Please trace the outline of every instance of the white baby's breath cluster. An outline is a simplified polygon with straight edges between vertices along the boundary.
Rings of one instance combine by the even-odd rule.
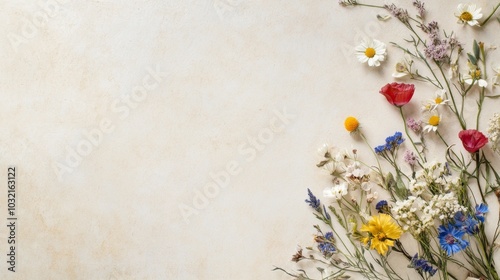
[[[438,194],[434,195],[427,201],[421,197],[409,196],[408,199],[401,201],[397,201],[391,210],[394,218],[403,229],[404,230],[410,232],[412,235],[417,236],[431,227],[435,226],[435,222],[437,219],[442,220],[449,218],[453,218],[457,212],[466,210],[466,208],[459,204],[457,197],[454,192],[449,192],[444,194]]]
[[[461,187],[459,177],[452,177],[448,168],[446,164],[438,163],[440,162],[432,161],[424,164],[424,168],[416,172],[414,179],[410,180],[409,185],[409,189],[412,194],[418,196],[423,194],[425,190],[428,190],[442,193],[457,189],[457,188]]]
[[[415,204],[417,197],[413,196],[409,196],[407,200],[400,201],[396,201],[394,205],[391,210],[393,214],[394,219],[396,219],[404,231],[408,231],[413,232],[418,235],[423,229],[423,225],[416,213],[418,209]]]
[[[460,211],[466,211],[465,207],[459,204],[456,194],[453,192],[448,192],[450,193],[434,195],[428,202],[422,203],[423,208],[422,211],[423,217],[428,218],[443,220],[447,218],[453,218],[456,213]]]
[[[500,135],[500,114],[496,113],[495,113],[491,119],[489,120],[488,135],[490,141],[491,141],[493,149],[494,150],[500,153],[499,145]]]

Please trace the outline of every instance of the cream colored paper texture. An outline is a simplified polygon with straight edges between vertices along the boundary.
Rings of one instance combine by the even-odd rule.
[[[377,90],[392,80],[393,65],[403,54],[390,46],[388,58],[379,69],[371,69],[355,60],[354,48],[364,36],[374,37],[384,42],[401,41],[404,28],[394,20],[383,22],[376,19],[376,11],[368,9],[343,9],[334,1],[225,0],[81,1],[55,0],[23,1],[1,0],[0,5],[0,113],[0,226],[0,270],[0,279],[288,279],[284,274],[270,271],[276,266],[292,269],[301,268],[290,261],[297,244],[311,246],[315,220],[304,200],[310,187],[319,197],[330,182],[329,176],[315,166],[319,159],[316,150],[325,142],[370,153],[368,149],[344,131],[342,124],[345,116],[354,115],[359,119],[367,137],[376,142],[402,128],[397,110],[389,106]],[[7,170],[10,165],[16,167],[16,272],[8,271],[8,239]],[[453,30],[458,30],[469,48],[473,31],[455,23],[454,6],[447,1],[427,1],[431,14]],[[419,101],[431,97],[434,90],[418,83],[413,111],[418,111]],[[500,44],[498,37],[486,30],[477,36],[493,45]],[[485,106],[485,115],[493,114],[495,106]],[[477,1],[479,5],[487,6],[488,1]]]

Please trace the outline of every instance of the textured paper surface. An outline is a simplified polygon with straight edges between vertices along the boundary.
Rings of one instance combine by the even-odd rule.
[[[392,110],[377,92],[390,78],[394,64],[402,55],[394,48],[389,48],[388,61],[377,70],[358,63],[351,51],[365,35],[387,42],[396,40],[404,30],[395,20],[377,22],[375,11],[367,9],[343,9],[334,1],[223,0],[147,1],[19,1],[3,0],[0,4],[0,59],[1,123],[0,150],[0,224],[7,223],[6,186],[8,166],[16,166],[17,184],[16,273],[7,270],[8,227],[0,226],[0,279],[288,279],[282,274],[271,271],[274,265],[295,270],[295,264],[289,261],[297,244],[310,245],[315,221],[304,202],[307,186],[319,194],[329,183],[329,177],[314,166],[320,158],[315,152],[324,141],[349,148],[354,144],[367,153],[361,142],[354,141],[342,128],[343,118],[355,114],[361,122],[367,136],[375,142],[401,128],[397,110]],[[473,31],[454,23],[455,2],[435,1],[425,4],[433,11],[430,15],[454,30],[459,30],[466,47],[471,47]],[[429,98],[434,92],[430,87],[418,85],[416,100]],[[500,40],[489,31],[479,31],[479,38],[498,45]],[[485,117],[495,110],[491,105],[485,109]],[[488,7],[488,1],[477,1],[480,6]]]

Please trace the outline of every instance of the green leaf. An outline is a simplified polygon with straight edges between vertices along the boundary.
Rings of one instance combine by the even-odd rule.
[[[492,99],[496,98],[499,98],[500,96],[500,95],[495,95],[491,96],[484,96],[488,98],[494,98]]]
[[[477,66],[477,60],[472,54],[468,53],[467,54],[467,55],[469,59],[469,60],[472,64]]]
[[[478,44],[476,40],[474,40],[473,45],[473,49],[474,55],[477,61],[478,60],[480,59],[480,49]]]

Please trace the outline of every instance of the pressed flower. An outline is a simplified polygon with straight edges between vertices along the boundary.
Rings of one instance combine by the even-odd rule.
[[[462,211],[460,211],[455,214],[454,219],[455,223],[455,227],[464,231],[469,234],[473,235],[473,234],[477,233],[478,229],[478,222],[473,217],[469,215],[465,215]]]
[[[417,157],[413,151],[407,150],[406,150],[404,154],[404,161],[411,166],[414,166],[417,162]]]
[[[389,208],[388,204],[386,200],[381,200],[376,204],[375,208],[378,212],[379,213],[389,213]]]
[[[437,268],[433,268],[425,259],[421,258],[418,257],[418,253],[412,257],[412,258],[408,267],[413,268],[416,270],[420,273],[424,273],[425,272],[429,273],[430,276],[432,276],[437,272]]]
[[[484,222],[485,221],[484,214],[485,214],[490,211],[487,205],[483,203],[479,204],[481,205],[476,205],[475,210],[475,216],[479,221]]]
[[[362,43],[355,48],[357,58],[360,62],[365,63],[367,62],[369,66],[380,66],[380,62],[385,60],[386,50],[386,45],[380,41],[374,39],[372,40],[363,40]]]
[[[457,12],[456,16],[458,17],[458,22],[461,23],[467,24],[471,26],[478,26],[479,24],[478,20],[482,18],[481,8],[476,8],[478,7],[474,4],[461,4],[463,3],[459,4],[457,8]]]
[[[411,58],[407,57],[404,58],[404,59],[396,63],[395,67],[395,71],[392,75],[392,77],[398,78],[402,78],[407,76],[410,74],[410,70],[409,69],[413,62]]]
[[[434,98],[424,103],[421,109],[423,111],[431,111],[436,110],[439,108],[438,107],[446,105],[449,101],[450,100],[445,99],[446,91],[444,90],[437,90],[435,94]]]
[[[316,198],[310,189],[308,189],[308,193],[309,199],[304,201],[310,205],[308,206],[310,206],[316,210],[321,210],[320,207],[320,200]]]
[[[426,132],[437,131],[439,125],[441,121],[441,116],[435,112],[430,112],[429,116],[426,123],[428,124],[424,126],[423,131]]]
[[[486,80],[482,79],[482,77],[481,70],[476,68],[469,71],[469,74],[465,74],[463,77],[463,80],[466,84],[471,85],[475,85],[476,83],[481,87],[487,87],[488,84]]]
[[[488,143],[488,139],[484,134],[477,130],[473,129],[468,129],[470,130],[464,130],[460,131],[458,136],[461,140],[464,147],[468,152],[473,153],[477,152],[480,149],[486,144]]]
[[[337,184],[334,186],[330,188],[325,189],[323,192],[323,196],[332,198],[333,197],[337,199],[338,200],[342,199],[342,197],[348,193],[348,187],[347,183],[343,182],[344,183]]]
[[[390,83],[381,88],[380,93],[385,96],[389,103],[398,107],[404,106],[406,104],[410,101],[413,95],[416,87],[412,84],[398,83]]]
[[[370,244],[370,249],[375,249],[380,255],[385,255],[390,247],[394,245],[395,240],[399,239],[403,232],[401,228],[392,220],[391,216],[384,214],[379,214],[379,215],[371,217],[370,221],[366,224],[362,225],[360,231],[363,232],[367,232],[368,236],[362,239],[363,244]]]
[[[422,131],[422,121],[420,120],[416,120],[412,118],[408,118],[406,123],[409,128],[413,131],[418,134]]]
[[[350,132],[353,132],[357,130],[359,126],[359,121],[354,117],[350,116],[346,118],[344,122],[345,129]]]
[[[455,228],[452,224],[445,225],[447,226],[442,225],[438,227],[439,234],[438,236],[440,243],[441,248],[450,256],[456,253],[465,249],[469,245],[468,241],[463,239],[463,235],[466,233],[463,230]]]
[[[491,119],[490,117],[488,131],[487,129],[489,139],[492,143],[493,150],[498,151],[500,151],[498,149],[500,142],[500,114],[496,113],[495,113]]]

